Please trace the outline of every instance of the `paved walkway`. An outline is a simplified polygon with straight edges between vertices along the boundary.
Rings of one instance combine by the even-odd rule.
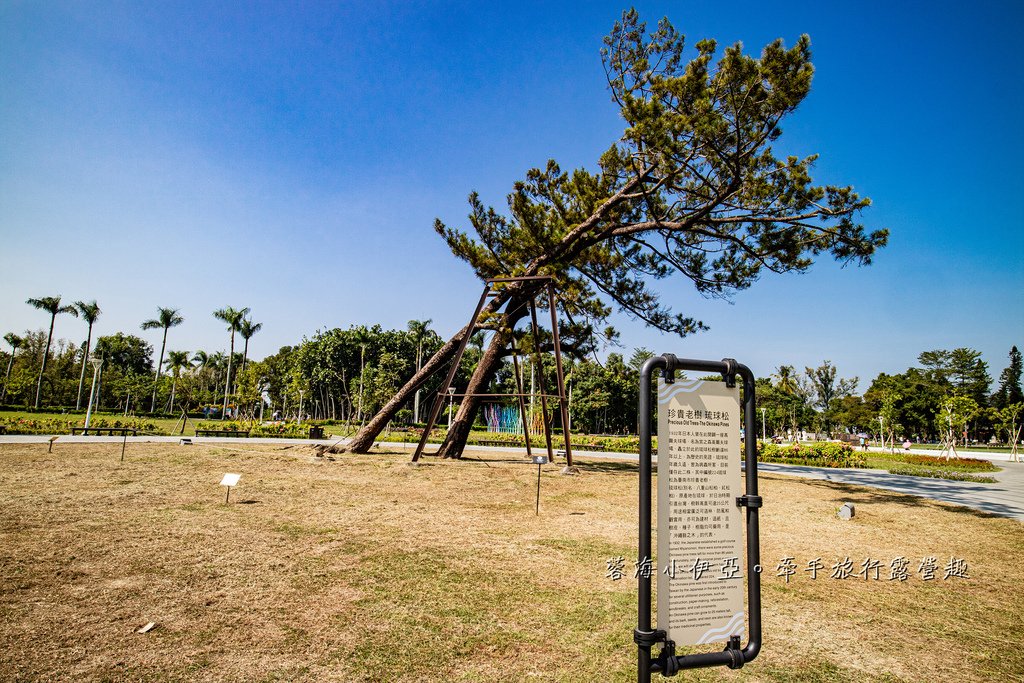
[[[1024,463],[999,462],[1002,471],[990,473],[998,483],[988,484],[896,475],[880,470],[827,468],[819,468],[773,463],[759,463],[759,471],[861,486],[873,487],[968,507],[988,513],[1024,521]],[[195,443],[331,444],[341,440],[319,440],[272,438],[202,437],[188,437]],[[623,460],[637,462],[640,457],[636,454],[595,452],[575,450],[573,455],[586,459]],[[59,436],[60,443],[120,443],[123,437],[81,436]],[[46,443],[50,437],[39,435],[1,435],[0,443]],[[128,443],[162,442],[176,444],[181,437],[171,436],[140,436],[127,438]],[[524,448],[472,446],[467,451],[526,453]],[[406,443],[380,442],[381,446],[412,452],[416,444]]]

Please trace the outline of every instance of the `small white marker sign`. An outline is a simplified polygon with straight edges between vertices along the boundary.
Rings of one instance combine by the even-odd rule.
[[[231,487],[237,485],[240,479],[241,475],[232,473],[226,473],[219,485]]]

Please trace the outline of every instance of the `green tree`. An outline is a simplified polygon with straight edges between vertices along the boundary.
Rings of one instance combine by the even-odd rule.
[[[918,357],[918,362],[923,366],[925,375],[932,381],[938,384],[943,385],[948,384],[950,359],[950,351],[938,349],[922,352]]]
[[[632,9],[616,23],[601,52],[612,96],[627,124],[623,134],[601,157],[596,171],[579,169],[567,174],[554,162],[528,172],[509,197],[509,216],[484,206],[476,194],[470,195],[470,221],[475,237],[437,221],[434,227],[458,258],[467,262],[480,278],[547,275],[554,278],[563,311],[595,328],[609,316],[612,304],[652,327],[683,336],[706,328],[700,321],[670,311],[648,283],[675,275],[688,279],[701,294],[723,297],[752,285],[764,270],[780,273],[805,271],[819,255],[828,254],[842,262],[869,264],[875,251],[887,243],[887,231],[866,232],[855,216],[870,203],[848,187],[814,185],[809,172],[816,157],[780,159],[772,150],[783,120],[797,108],[809,91],[812,74],[809,39],[804,35],[788,50],[778,40],[765,47],[760,58],[745,55],[740,44],[725,49],[715,64],[717,44],[709,39],[696,43],[696,57],[687,62],[683,37],[664,19],[651,34]],[[526,314],[525,301],[539,290],[536,281],[521,281],[505,287],[483,310],[495,332],[467,388],[477,394],[491,381],[507,354],[515,323]],[[459,342],[473,330],[459,330],[352,440],[350,449],[365,452],[391,417],[427,377],[450,360]],[[466,399],[440,453],[452,457],[460,456],[479,402]]]
[[[22,338],[11,332],[4,334],[4,339],[11,348],[11,352],[6,369],[3,389],[0,393],[0,404],[2,404],[6,398],[11,371],[17,350],[25,342]]]
[[[994,422],[996,423],[997,428],[1005,434],[1007,443],[1011,449],[1011,458],[1013,462],[1020,462],[1018,447],[1021,434],[1021,418],[1024,411],[1024,403],[1020,402],[1008,405],[1000,409],[993,409],[996,413]]]
[[[43,379],[46,368],[52,341],[55,319],[58,314],[65,313],[78,317],[78,312],[74,306],[69,305],[61,306],[61,296],[54,297],[29,298],[26,303],[40,310],[44,310],[51,315],[51,320],[47,340],[42,359],[37,385],[34,407],[38,411],[40,404]]]
[[[191,368],[188,351],[168,351],[165,364],[172,377],[172,384],[169,404],[170,412],[174,412],[175,395],[179,377],[182,371]]]
[[[962,395],[954,394],[949,396],[942,402],[940,411],[937,417],[937,427],[945,434],[943,452],[947,459],[956,455],[955,446],[959,435],[966,434],[966,426],[979,410],[979,406],[973,398]]]
[[[75,301],[73,304],[80,316],[88,325],[87,339],[84,346],[83,351],[77,396],[76,399],[76,410],[80,410],[86,369],[91,348],[91,338],[93,326],[102,311],[94,299],[92,302]]]
[[[433,319],[425,320],[409,320],[407,326],[409,332],[412,336],[416,345],[417,350],[415,367],[417,372],[421,369],[423,356],[423,342],[429,331],[429,326]],[[414,395],[413,422],[420,423],[420,406],[421,388],[417,388]]]
[[[156,408],[156,404],[157,390],[162,370],[166,345],[168,330],[172,327],[180,325],[184,320],[177,309],[158,307],[158,317],[145,321],[141,325],[141,330],[159,329],[163,329],[163,335],[161,349],[159,358],[156,368],[156,372],[151,403],[150,412],[155,412]]]
[[[892,388],[886,388],[881,391],[881,405],[878,412],[881,444],[884,449],[887,433],[891,452],[895,452],[895,433],[901,427],[899,420],[898,403],[904,397],[899,392]]]
[[[1021,386],[1022,364],[1022,355],[1016,346],[1012,346],[1009,353],[1010,363],[1001,373],[999,379],[999,387],[992,397],[991,404],[994,408],[1001,409],[1014,404],[1024,403],[1024,393]]]
[[[152,359],[153,347],[144,340],[136,336],[118,332],[112,335],[100,336],[97,340],[94,353],[104,359],[97,388],[97,408],[101,405],[105,394],[110,399],[127,398],[129,392],[135,396],[141,396],[137,378],[150,376],[153,372]],[[112,405],[108,400],[107,405]]]
[[[852,395],[859,381],[857,377],[849,378],[837,378],[837,368],[831,364],[831,361],[827,360],[816,368],[805,367],[805,371],[814,393],[817,407],[821,409],[822,424],[826,434],[831,434],[831,418],[830,411],[833,400]]]
[[[949,380],[953,387],[955,392],[961,395],[970,397],[979,405],[985,405],[988,398],[988,392],[991,381],[987,371],[987,364],[981,358],[981,352],[968,348],[956,348],[949,353]]]
[[[227,358],[227,370],[225,380],[225,387],[221,419],[226,417],[228,405],[228,398],[231,391],[231,375],[232,363],[234,355],[234,345],[235,333],[243,321],[250,311],[248,307],[240,309],[235,309],[232,307],[225,307],[214,312],[213,316],[217,319],[227,324],[230,331],[230,349]]]
[[[262,329],[263,323],[255,323],[250,319],[243,319],[239,327],[239,333],[245,341],[242,362],[242,370],[244,370],[246,365],[249,339]]]

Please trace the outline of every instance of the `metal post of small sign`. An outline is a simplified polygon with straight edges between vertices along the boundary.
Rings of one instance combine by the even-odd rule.
[[[537,465],[537,483],[536,506],[536,510],[535,514],[539,516],[539,500],[540,494],[541,472],[541,466],[548,463],[548,459],[547,456],[540,455],[538,456],[533,456],[533,463]]]
[[[237,485],[240,479],[241,474],[226,473],[220,483],[220,485],[227,487],[227,491],[225,501],[226,505],[229,501],[230,491],[233,486]]]
[[[127,435],[127,431],[126,429],[123,435],[123,439],[121,455],[121,462],[124,462]]]
[[[639,400],[640,432],[639,530],[638,561],[651,563],[652,477],[651,381],[655,371],[660,369],[663,381],[658,383],[659,451],[658,561],[661,566],[638,572],[638,622],[633,636],[638,648],[638,683],[650,683],[652,672],[671,677],[683,669],[725,665],[736,670],[754,659],[762,648],[758,514],[763,499],[758,495],[755,391],[752,371],[732,359],[713,361],[679,359],[670,353],[648,359],[641,370]],[[704,581],[715,581],[714,597],[696,587],[701,577],[691,571],[687,560],[704,555],[704,561],[724,552],[720,566],[707,566]],[[742,526],[746,531],[746,620],[749,640],[741,647],[744,622],[742,580],[738,558],[728,554],[742,547]],[[725,640],[723,651],[676,656],[675,644],[697,645]],[[674,379],[675,370],[721,373],[725,382]],[[740,411],[745,432],[745,492],[741,494],[738,447]],[[657,573],[659,584],[658,628],[653,628],[651,573]],[[694,526],[705,523],[705,517],[718,517],[707,528],[714,536],[711,546],[697,536]],[[743,382],[742,411],[736,381],[738,375]],[[696,478],[706,479],[699,492],[691,481]],[[660,652],[652,659],[652,647],[661,644]]]

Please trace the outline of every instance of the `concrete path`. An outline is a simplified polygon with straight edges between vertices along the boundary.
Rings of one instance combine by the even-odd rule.
[[[980,473],[984,476],[991,476],[997,479],[997,483],[991,484],[897,475],[881,470],[859,469],[818,468],[772,463],[758,463],[758,472],[769,472],[854,485],[874,487],[968,507],[992,514],[1024,521],[1024,463],[1011,463],[1005,462],[998,465],[1004,469],[995,473]]]
[[[776,463],[758,463],[759,472],[768,472],[854,485],[878,488],[972,508],[983,512],[1024,521],[1024,463],[1000,462],[996,465],[1002,468],[999,472],[980,474],[997,479],[997,483],[978,483],[891,474],[883,470],[840,468],[819,468]],[[574,457],[585,458],[639,461],[638,454],[610,453],[573,450]],[[470,446],[466,451],[513,452],[525,454],[525,448]],[[406,449],[411,453],[415,445],[385,442],[379,445],[395,449]]]
[[[826,468],[819,468],[773,463],[759,463],[759,472],[768,472],[846,484],[879,488],[972,508],[983,512],[1024,521],[1024,463],[998,462],[1001,471],[989,474],[997,479],[997,483],[988,484],[896,475],[881,470]],[[203,437],[188,437],[195,443],[212,444],[223,443],[304,444],[333,444],[345,439],[323,440],[273,438]],[[584,459],[604,459],[638,462],[638,454],[596,452],[574,450],[574,456]],[[59,436],[58,443],[120,443],[123,437],[83,436]],[[39,435],[1,435],[0,443],[47,443],[50,437]],[[127,443],[177,443],[181,437],[163,436],[127,437]],[[525,455],[525,448],[472,446],[467,448],[468,452],[505,452]],[[378,442],[381,446],[412,453],[415,443]]]

